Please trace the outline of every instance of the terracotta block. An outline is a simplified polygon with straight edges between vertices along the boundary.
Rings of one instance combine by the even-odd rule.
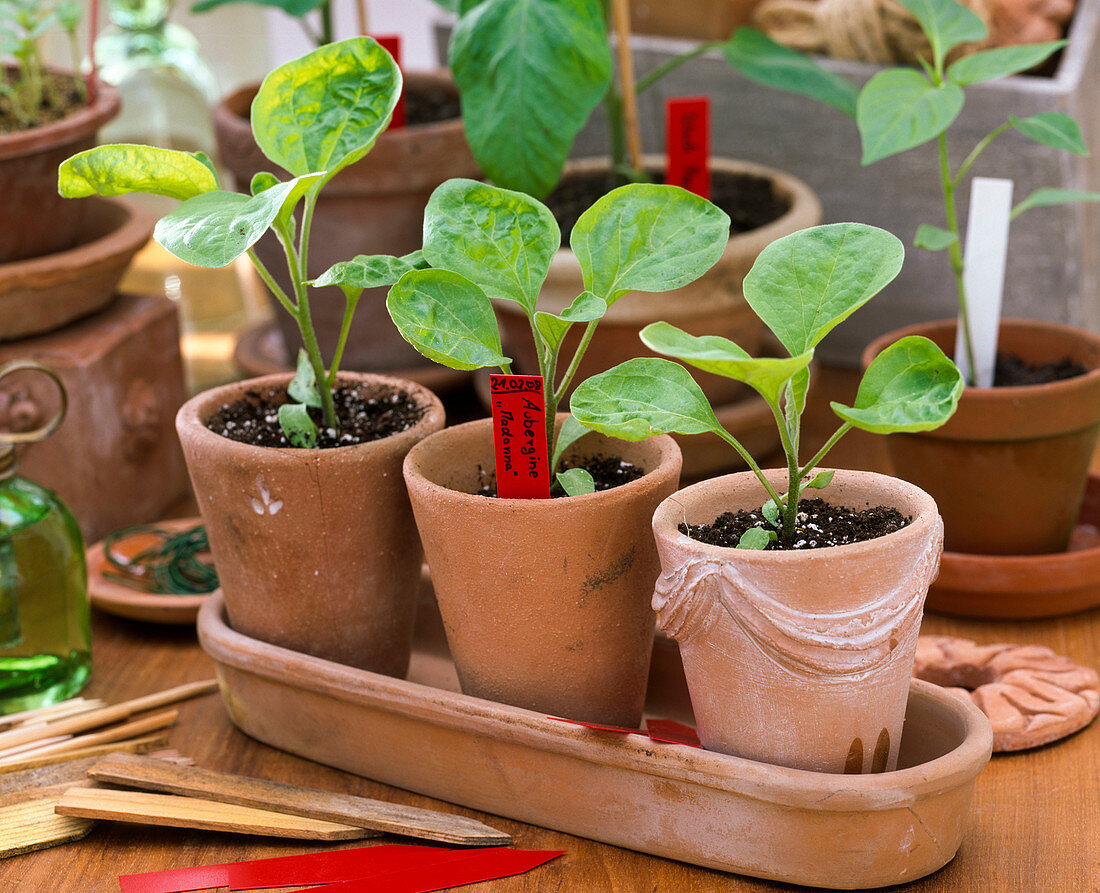
[[[119,295],[105,310],[52,333],[0,345],[0,363],[27,356],[55,368],[69,393],[68,415],[59,430],[46,441],[28,446],[20,453],[19,472],[55,490],[73,511],[88,542],[94,542],[117,527],[154,520],[186,494],[189,482],[174,427],[174,415],[185,399],[176,306],[164,297]],[[54,386],[41,375],[7,379],[0,393],[0,427],[32,427],[56,410]]]

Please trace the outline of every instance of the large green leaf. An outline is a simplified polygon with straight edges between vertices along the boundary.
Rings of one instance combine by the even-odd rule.
[[[252,104],[251,119],[255,140],[267,158],[296,175],[322,170],[330,174],[364,156],[387,126],[402,90],[401,72],[389,54],[370,37],[359,37],[325,45],[272,71],[263,82]]]
[[[489,297],[518,302],[529,315],[533,313],[539,292],[554,254],[560,246],[560,230],[553,216],[545,206],[525,194],[466,179],[453,179],[445,182],[434,191],[425,210],[423,253],[433,267],[451,270],[477,282]]]
[[[954,0],[899,0],[917,19],[929,40],[933,50],[935,69],[940,70],[944,59],[951,49],[963,43],[982,40],[988,35],[988,30],[981,18],[969,9]]]
[[[851,117],[855,116],[858,91],[852,82],[825,69],[812,58],[782,45],[754,28],[741,27],[721,48],[729,64],[748,79],[766,86],[810,97],[830,105]]]
[[[656,358],[635,358],[590,378],[577,387],[570,400],[570,410],[579,422],[587,428],[628,441],[638,441],[657,434],[670,433],[694,434],[723,431],[701,389],[685,368],[668,360]]]
[[[496,319],[490,300],[479,287],[462,276],[451,271],[430,269],[407,272],[390,291],[387,300],[387,310],[402,336],[424,356],[451,368],[465,370],[504,365],[510,360],[503,355]]]
[[[335,285],[344,288],[361,289],[395,285],[404,274],[418,268],[407,259],[386,255],[358,255],[350,261],[344,261],[336,263],[310,284],[319,287]]]
[[[1080,128],[1074,120],[1066,114],[1058,112],[1045,112],[1023,119],[1010,115],[1010,121],[1015,128],[1029,138],[1044,145],[1083,156],[1089,156],[1089,151],[1084,141]]]
[[[203,160],[194,154],[173,150],[130,144],[113,144],[95,147],[75,155],[63,162],[59,169],[59,192],[63,197],[76,198],[94,195],[115,196],[136,192],[162,195],[184,201],[198,195],[218,189],[217,179]]]
[[[841,223],[805,229],[772,242],[760,254],[744,281],[743,289],[746,300],[794,358],[815,347],[828,332],[871,298],[896,276],[902,265],[905,250],[899,239],[884,230],[863,224]]]
[[[908,69],[888,69],[873,76],[860,94],[857,106],[857,121],[863,149],[862,164],[866,165],[925,143],[945,131],[958,115],[964,103],[964,94],[959,86],[949,81],[937,88],[919,71]]]
[[[1100,192],[1093,192],[1055,188],[1041,188],[1034,192],[1012,209],[1011,219],[1031,208],[1038,207],[1047,207],[1080,202],[1095,202],[1100,201]]]
[[[730,218],[713,204],[680,187],[650,184],[630,184],[614,190],[601,198],[581,215],[572,231],[570,243],[580,265],[586,290],[602,297],[610,305],[630,291],[662,292],[680,287],[696,280],[718,261],[725,249],[729,238]]]
[[[831,406],[838,416],[858,428],[875,433],[913,432],[930,430],[939,427],[952,416],[964,387],[962,375],[940,348],[928,339],[917,336],[908,336],[888,347],[871,362],[861,381],[853,408],[833,401]]]
[[[541,198],[555,186],[576,135],[607,91],[611,74],[611,60],[601,0],[487,0],[460,18],[452,37],[449,62],[462,95],[463,115],[469,144],[483,171],[494,183]]]
[[[662,321],[646,326],[640,334],[641,340],[654,351],[680,360],[702,370],[743,382],[756,390],[773,406],[777,406],[784,389],[794,374],[808,366],[814,356],[811,348],[797,357],[781,358],[754,358],[732,341],[718,336],[694,336]]]
[[[559,346],[573,323],[594,321],[603,317],[607,309],[607,304],[603,299],[590,292],[583,292],[560,315],[541,311],[536,312],[534,318],[536,327],[544,340],[551,350],[556,350]]]
[[[259,240],[284,209],[290,208],[324,175],[313,173],[280,184],[251,197],[242,194],[222,191],[209,192],[190,198],[155,224],[154,235],[155,240],[181,260],[201,267],[222,267],[239,257]]]
[[[250,0],[251,3],[279,8],[293,17],[301,17],[323,5],[329,0]],[[238,0],[200,0],[191,6],[192,12],[201,13]]]
[[[977,52],[957,60],[947,69],[947,78],[960,86],[994,80],[1028,70],[1041,63],[1068,43],[1064,40],[1001,47]]]

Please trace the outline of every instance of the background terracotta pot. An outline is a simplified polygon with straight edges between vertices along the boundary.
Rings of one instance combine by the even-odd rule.
[[[467,145],[461,118],[429,124],[413,125],[383,133],[369,154],[336,176],[325,188],[318,202],[312,229],[308,276],[317,277],[333,264],[361,254],[385,253],[400,256],[422,247],[423,210],[434,188],[451,177],[478,177],[480,172]],[[359,304],[343,360],[343,368],[367,371],[425,365],[424,359],[400,337],[385,309],[386,288],[368,289]],[[230,93],[213,111],[215,130],[222,162],[231,172],[239,189],[246,191],[254,173],[274,168],[253,141],[248,113],[258,85]],[[312,315],[323,354],[331,356],[338,338],[345,302],[343,292],[335,286],[313,291]],[[279,244],[270,234],[258,243],[257,253],[284,289],[290,287],[285,261]],[[457,95],[457,89],[446,73],[405,73],[405,92],[436,90]],[[275,312],[292,357],[302,342],[294,321],[278,308]]]
[[[119,113],[120,103],[118,91],[100,82],[94,103],[59,121],[27,130],[0,135],[0,191],[4,205],[4,223],[0,228],[0,263],[22,260],[69,249],[74,245],[88,209],[87,203],[62,198],[58,193],[57,172],[59,165],[69,156],[94,146],[96,130]]]
[[[815,194],[801,181],[781,171],[747,162],[715,157],[711,163],[714,173],[752,174],[773,180],[776,193],[790,203],[789,211],[772,223],[732,237],[719,261],[697,281],[675,291],[660,293],[632,292],[614,304],[599,325],[575,377],[575,383],[637,356],[656,356],[639,341],[638,333],[648,324],[662,319],[697,335],[717,335],[731,339],[755,356],[765,328],[742,296],[743,280],[760,252],[775,239],[821,222],[823,210]],[[584,289],[580,265],[567,242],[552,258],[549,274],[539,297],[539,308],[554,313],[562,312]],[[507,353],[514,358],[517,372],[538,374],[538,363],[528,321],[517,304],[496,302]],[[696,370],[693,374],[713,404],[724,405],[749,393],[746,386],[727,378]],[[582,159],[567,164],[562,179],[607,172],[607,159]],[[572,356],[584,327],[575,325],[565,339],[561,356]],[[644,164],[652,170],[663,170],[664,158],[646,155]]]
[[[1081,508],[1090,463],[1100,432],[1100,336],[1080,329],[1040,321],[1005,319],[1000,327],[999,350],[1020,355],[1028,364],[1040,364],[1068,357],[1091,370],[1084,376],[1044,385],[1003,388],[965,388],[954,416],[941,428],[920,434],[891,434],[886,442],[894,473],[931,493],[944,517],[946,547],[949,551],[993,555],[1064,552]],[[954,351],[956,321],[941,320],[894,331],[872,342],[863,353],[863,367],[884,348],[905,335],[925,335],[950,354]]]
[[[400,469],[406,454],[415,443],[444,425],[444,412],[438,399],[426,389],[401,379],[348,373],[341,378],[402,389],[428,410],[412,429],[371,443],[321,450],[259,447],[232,441],[209,430],[204,423],[217,409],[256,388],[287,385],[291,375],[266,376],[205,391],[183,405],[177,417],[177,428],[225,597],[231,625],[243,634],[298,651],[387,675],[402,676],[407,672],[422,554]]]
[[[752,472],[728,475],[688,487],[662,502],[652,519],[662,570],[653,601],[660,627],[679,643],[699,735],[706,748],[771,764],[825,772],[889,771],[895,767],[925,595],[938,569],[943,527],[932,498],[911,484],[871,472],[839,471],[821,496],[831,504],[857,509],[880,505],[893,506],[913,521],[900,531],[868,542],[815,550],[770,552],[724,548],[698,542],[677,531],[678,523],[711,523],[721,512],[758,508],[768,495]],[[769,481],[780,488],[786,485],[786,470],[766,471]]]
[[[645,477],[613,489],[582,496],[545,500],[496,499],[476,495],[479,470],[494,468],[491,419],[452,427],[419,443],[406,458],[404,473],[462,689],[466,694],[558,716],[636,727],[641,719],[653,639],[654,619],[648,603],[659,567],[648,523],[657,504],[676,489],[681,462],[679,448],[667,435],[632,444],[589,433],[567,452],[568,456],[617,455],[645,469]]]

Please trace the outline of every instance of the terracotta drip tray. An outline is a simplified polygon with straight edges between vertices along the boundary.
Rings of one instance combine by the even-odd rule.
[[[653,743],[648,737],[595,732],[528,711],[461,695],[435,603],[423,603],[409,680],[390,678],[321,660],[244,637],[227,627],[220,592],[203,605],[198,622],[200,643],[216,662],[224,701],[232,721],[253,738],[311,760],[472,809],[714,869],[799,884],[854,889],[904,883],[934,872],[953,858],[961,842],[975,779],[990,757],[991,733],[988,721],[975,707],[935,686],[913,681],[898,771],[878,775],[838,776],[776,767],[680,745]],[[653,667],[649,708],[655,716],[691,720],[676,646],[659,640]]]

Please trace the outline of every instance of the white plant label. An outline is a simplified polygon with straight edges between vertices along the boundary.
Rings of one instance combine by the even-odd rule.
[[[966,292],[970,334],[975,366],[975,382],[978,387],[992,387],[995,367],[998,332],[1003,294],[1013,187],[1013,181],[1005,179],[974,177],[972,184],[964,256],[964,287]],[[963,334],[963,321],[960,314],[954,359],[965,379],[969,380],[969,364]]]

